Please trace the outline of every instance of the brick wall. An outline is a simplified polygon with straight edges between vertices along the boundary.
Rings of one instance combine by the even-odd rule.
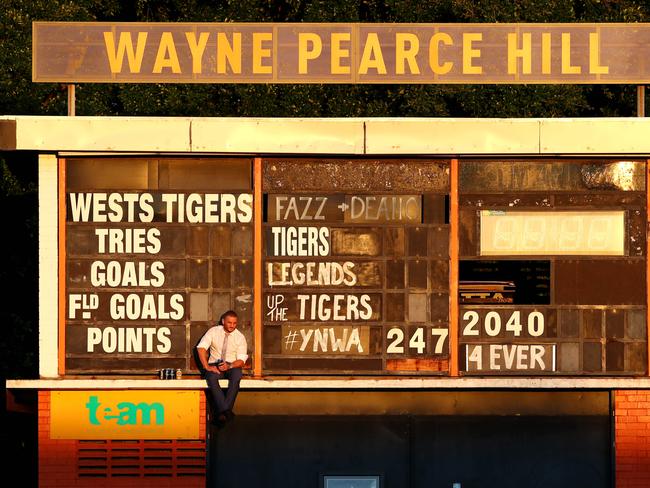
[[[175,473],[170,477],[158,476],[147,478],[147,468],[141,467],[139,476],[115,477],[102,474],[96,477],[79,477],[78,472],[78,463],[77,454],[80,447],[79,440],[58,440],[50,439],[50,391],[39,391],[38,400],[38,420],[39,488],[61,488],[65,487],[94,488],[116,487],[121,488],[132,487],[155,488],[204,488],[206,482],[204,465],[202,475],[185,476]],[[201,394],[200,399],[200,436],[205,442],[206,434],[206,406],[205,395]],[[200,449],[205,449],[204,442]]]
[[[650,487],[650,390],[620,390],[615,392],[615,407],[616,423],[615,427],[616,447],[616,488],[641,487]]]

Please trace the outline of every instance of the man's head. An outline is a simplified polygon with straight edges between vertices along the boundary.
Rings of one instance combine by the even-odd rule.
[[[238,322],[238,317],[236,311],[229,310],[222,315],[221,320],[223,326],[225,331],[229,333],[233,331],[237,328]]]

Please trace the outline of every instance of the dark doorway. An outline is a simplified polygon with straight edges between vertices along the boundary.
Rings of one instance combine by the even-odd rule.
[[[403,487],[422,488],[452,488],[454,483],[460,483],[461,488],[517,488],[522,487],[557,488],[581,486],[610,488],[610,420],[608,416],[404,416],[240,416],[224,429],[211,432],[210,449],[209,486],[223,488],[247,486],[322,487],[323,475],[348,475],[381,476],[381,488]]]

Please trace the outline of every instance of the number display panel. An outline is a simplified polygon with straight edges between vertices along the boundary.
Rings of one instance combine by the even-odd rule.
[[[80,158],[66,160],[66,273],[65,364],[67,374],[110,373],[151,374],[162,368],[174,368],[197,372],[193,348],[212,322],[228,309],[236,309],[240,318],[240,329],[247,337],[250,354],[254,345],[252,321],[253,255],[253,209],[250,159],[208,159]]]
[[[461,160],[459,179],[460,250],[459,283],[459,314],[460,368],[463,374],[488,374],[639,375],[647,372],[646,292],[646,225],[645,162],[612,160]]]
[[[625,211],[569,211],[557,212],[486,210],[480,212],[480,252],[482,256],[526,255],[530,256],[561,255],[578,255],[625,256]]]
[[[403,160],[269,159],[263,161],[263,190],[265,198],[263,280],[263,368],[266,373],[293,374],[447,374],[449,366],[449,225],[448,221],[449,161],[419,159]]]

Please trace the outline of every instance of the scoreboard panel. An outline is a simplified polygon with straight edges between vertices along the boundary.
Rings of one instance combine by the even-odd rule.
[[[460,345],[460,369],[465,374],[615,374],[645,374],[647,369],[646,299],[646,231],[645,162],[608,160],[534,161],[465,160],[460,162]]]
[[[268,159],[263,162],[265,204],[264,307],[263,369],[269,373],[422,374],[447,374],[449,359],[449,252],[448,194],[449,190],[449,161],[420,159],[404,160],[348,160]]]
[[[202,335],[229,308],[237,311],[252,359],[265,375],[450,375],[454,357],[461,375],[643,375],[648,373],[646,161],[603,159],[460,159],[457,183],[451,179],[452,160],[418,157],[394,159],[281,157],[261,159],[261,212],[255,213],[251,159],[243,158],[72,158],[64,161],[66,186],[60,202],[65,210],[65,274],[64,364],[68,374],[151,374],[164,367],[197,372],[193,349]],[[458,316],[455,338],[450,337],[450,316]],[[252,324],[256,313],[262,317],[257,337]],[[450,254],[450,242],[458,242],[459,256]],[[454,227],[449,221],[457,202],[458,214]],[[255,341],[261,346],[261,356],[254,357]],[[458,289],[458,297],[450,296],[451,284]],[[261,310],[254,310],[257,292]],[[254,253],[256,239],[262,252]]]
[[[77,158],[65,161],[66,174],[66,277],[65,360],[66,372],[72,374],[96,373],[151,374],[164,367],[197,372],[193,351],[201,336],[225,310],[235,309],[240,317],[240,329],[245,335],[252,353],[254,342],[252,322],[253,254],[251,159],[175,158],[152,159],[140,158]]]

